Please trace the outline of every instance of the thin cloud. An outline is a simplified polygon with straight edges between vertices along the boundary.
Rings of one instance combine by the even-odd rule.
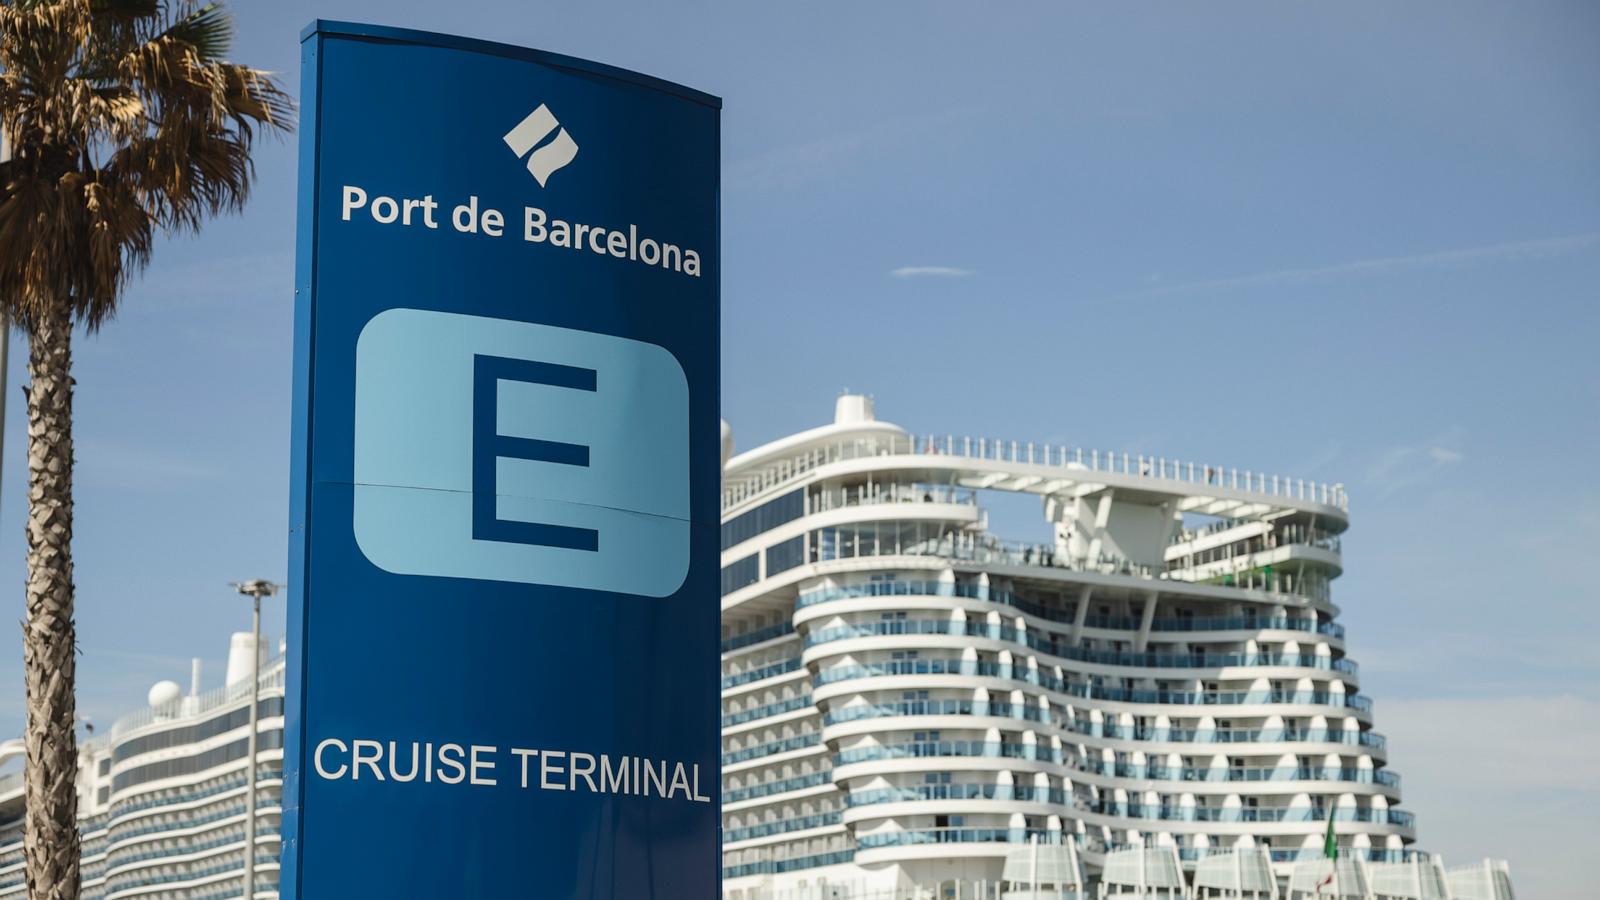
[[[896,278],[904,279],[925,277],[946,278],[965,278],[977,273],[973,270],[963,268],[944,266],[905,266],[891,270],[890,275]]]
[[[1230,289],[1277,286],[1414,269],[1446,269],[1487,262],[1515,262],[1560,256],[1600,246],[1600,231],[1560,237],[1519,241],[1404,256],[1370,258],[1317,267],[1276,270],[1208,280],[1157,286],[1105,299],[1111,301]]]
[[[1377,488],[1379,497],[1387,497],[1398,491],[1429,479],[1445,467],[1459,464],[1466,459],[1465,453],[1458,449],[1466,434],[1458,425],[1429,441],[1413,444],[1393,446],[1383,451],[1369,467],[1368,478]]]

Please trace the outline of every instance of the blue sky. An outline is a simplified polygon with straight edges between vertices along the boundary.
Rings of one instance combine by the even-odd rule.
[[[875,394],[881,416],[919,431],[970,433],[1125,449],[1346,483],[1354,519],[1336,595],[1425,847],[1456,861],[1507,855],[1527,897],[1582,897],[1582,849],[1599,827],[1600,597],[1585,566],[1600,532],[1600,53],[1600,8],[1591,3],[1079,4],[417,3],[413,2],[238,3],[237,59],[277,71],[298,91],[298,30],[316,15],[443,30],[542,47],[656,74],[724,96],[724,409],[743,448],[823,421],[842,387]],[[103,727],[139,703],[151,681],[186,678],[189,656],[206,658],[208,684],[218,682],[228,633],[249,619],[227,581],[285,575],[294,140],[262,146],[257,194],[245,214],[164,244],[115,323],[77,347],[80,708]],[[0,511],[0,578],[23,615],[21,343],[14,346]],[[20,649],[15,639],[0,646],[0,731],[21,729]],[[428,648],[356,648],[382,665]],[[996,522],[1033,528],[1009,508]],[[281,601],[267,620],[281,634]]]

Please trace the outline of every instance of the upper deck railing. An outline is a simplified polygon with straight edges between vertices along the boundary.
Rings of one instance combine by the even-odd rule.
[[[148,707],[120,718],[112,725],[111,736],[113,740],[131,731],[159,721],[166,722],[193,718],[234,702],[248,700],[251,686],[247,680],[241,680],[192,697],[183,697],[165,704]],[[284,687],[285,662],[281,657],[270,662],[259,671],[259,688],[263,692]]]
[[[1063,445],[960,436],[876,435],[831,443],[763,466],[748,473],[731,473],[727,478],[722,504],[724,511],[748,498],[819,467],[844,460],[892,455],[926,455],[1061,468],[1078,472],[1099,472],[1245,492],[1296,501],[1307,502],[1348,510],[1348,500],[1344,486],[1142,454],[1118,453]]]

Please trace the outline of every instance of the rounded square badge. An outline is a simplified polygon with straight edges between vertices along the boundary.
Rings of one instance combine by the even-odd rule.
[[[353,526],[357,543],[368,561],[391,573],[560,586],[656,597],[675,594],[688,574],[690,545],[688,386],[682,367],[667,349],[647,342],[533,323],[418,309],[391,309],[372,318],[361,330],[356,349]]]

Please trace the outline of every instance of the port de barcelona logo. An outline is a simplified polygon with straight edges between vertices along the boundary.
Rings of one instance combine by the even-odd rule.
[[[567,131],[545,105],[541,103],[517,125],[503,136],[503,140],[519,159],[526,157],[527,169],[543,188],[553,173],[569,164],[576,158],[579,148]],[[546,141],[554,133],[554,138]]]

